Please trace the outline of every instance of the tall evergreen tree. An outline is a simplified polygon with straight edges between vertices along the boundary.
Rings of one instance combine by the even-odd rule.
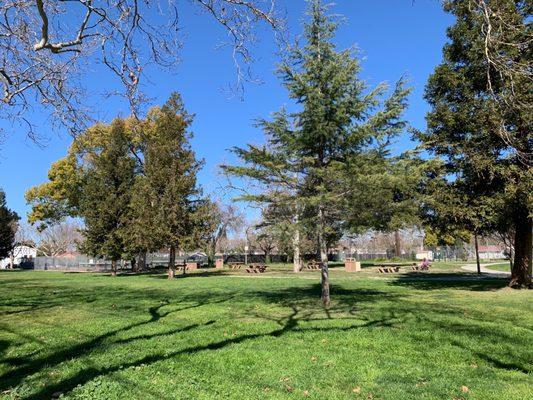
[[[16,224],[19,218],[18,215],[7,207],[6,200],[5,192],[0,188],[0,259],[8,257],[13,248],[15,241],[16,228]]]
[[[192,121],[192,116],[186,112],[180,96],[174,93],[163,107],[153,108],[150,112],[144,128],[146,147],[144,154],[144,176],[138,180],[137,204],[132,207],[145,223],[145,234],[159,247],[168,247],[170,254],[168,268],[169,279],[174,278],[176,251],[189,249],[198,241],[201,235],[198,217],[202,209],[201,191],[197,184],[196,175],[202,164],[196,157],[190,145],[191,134],[188,130]]]
[[[292,189],[277,197],[278,191],[266,196],[262,193],[248,197],[249,200],[264,202],[285,201],[297,205],[310,223],[314,228],[322,266],[322,300],[326,308],[330,303],[329,278],[327,251],[327,230],[343,218],[344,191],[351,189],[341,186],[347,175],[357,173],[358,166],[363,165],[370,159],[366,154],[378,151],[385,139],[403,129],[404,125],[400,118],[408,91],[400,80],[390,97],[381,104],[380,99],[388,87],[381,85],[368,93],[364,82],[357,77],[361,67],[352,50],[338,51],[333,41],[338,24],[327,14],[327,10],[320,0],[314,0],[309,3],[309,22],[305,24],[305,45],[293,49],[288,60],[282,64],[279,71],[290,96],[301,109],[293,113],[277,112],[271,121],[260,122],[268,138],[268,145],[263,148],[252,146],[234,151],[249,165],[244,167],[226,168],[227,172],[265,182],[282,183]]]
[[[128,212],[135,175],[135,162],[131,156],[128,137],[123,119],[116,119],[107,129],[105,142],[100,152],[92,154],[88,160],[89,164],[86,168],[86,177],[80,198],[80,214],[85,223],[84,233],[85,239],[83,246],[84,250],[93,255],[104,257],[112,262],[112,274],[116,276],[117,262],[123,256],[127,241],[126,228],[129,221]]]
[[[512,271],[511,286],[531,286],[533,210],[533,177],[532,160],[533,148],[531,107],[533,93],[532,78],[519,74],[509,79],[487,55],[493,42],[487,43],[485,4],[491,8],[501,23],[498,35],[499,46],[496,52],[502,59],[512,60],[512,64],[531,67],[531,46],[520,45],[531,35],[531,6],[528,2],[508,0],[485,0],[480,2],[468,0],[446,0],[444,9],[456,16],[456,23],[448,29],[449,42],[445,46],[443,52],[444,59],[430,78],[426,90],[426,97],[432,108],[427,117],[428,130],[417,135],[424,147],[443,161],[440,176],[440,186],[434,190],[436,208],[429,213],[433,216],[442,216],[469,230],[479,231],[491,228],[506,231],[513,226],[515,233],[515,261]],[[462,205],[457,204],[457,198],[462,199]]]

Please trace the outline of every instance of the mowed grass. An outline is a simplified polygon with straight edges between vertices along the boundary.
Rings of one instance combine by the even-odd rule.
[[[491,265],[487,265],[485,268],[492,270],[499,271],[505,271],[509,272],[510,270],[510,266],[509,262],[503,262],[505,263],[500,263]]]
[[[169,282],[162,274],[111,277],[101,274],[81,274],[53,272],[0,272],[0,397],[11,399],[220,399],[533,399],[533,295],[531,291],[515,291],[505,288],[506,280],[477,278],[474,274],[455,272],[461,267],[452,263],[436,265],[430,273],[378,276],[370,266],[357,274],[348,274],[337,268],[332,269],[332,307],[324,311],[319,300],[319,272],[290,273],[290,266],[279,265],[263,275],[248,276],[244,271],[201,271]]]

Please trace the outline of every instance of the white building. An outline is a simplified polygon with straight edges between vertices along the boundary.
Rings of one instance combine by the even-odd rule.
[[[14,264],[17,265],[21,263],[25,259],[34,259],[37,255],[37,251],[35,248],[28,246],[16,246],[13,251],[14,259]],[[11,262],[11,258],[7,258],[0,260],[0,269],[5,269]]]
[[[486,246],[479,246],[479,259],[495,260],[506,259],[506,256],[503,249],[501,247],[494,245],[490,245]]]

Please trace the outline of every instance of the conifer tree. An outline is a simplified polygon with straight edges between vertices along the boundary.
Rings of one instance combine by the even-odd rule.
[[[322,264],[321,283],[323,304],[327,307],[330,303],[327,240],[328,229],[343,219],[344,192],[352,190],[343,186],[348,174],[358,174],[357,168],[372,158],[366,155],[377,151],[387,142],[387,138],[404,129],[404,124],[400,119],[408,92],[400,80],[391,96],[383,102],[379,101],[388,88],[382,84],[369,92],[365,84],[358,76],[360,69],[359,62],[351,50],[338,51],[333,41],[338,24],[327,14],[327,10],[320,0],[309,1],[309,22],[305,24],[305,45],[292,49],[289,59],[281,65],[279,72],[291,98],[300,109],[290,114],[284,110],[274,114],[273,120],[259,122],[267,136],[268,143],[265,147],[249,146],[244,149],[235,149],[236,154],[248,165],[236,167],[225,167],[226,171],[235,175],[248,177],[261,182],[274,190],[248,195],[247,200],[270,203],[277,202],[291,203],[299,209],[298,217],[307,219],[306,223],[313,227]],[[280,187],[287,187],[286,191],[276,190]]]
[[[475,232],[492,229],[506,232],[513,227],[515,232],[515,260],[512,271],[511,286],[521,287],[531,285],[533,210],[533,178],[532,159],[533,149],[531,108],[533,92],[531,75],[501,73],[501,63],[494,63],[491,54],[497,54],[499,59],[509,60],[504,64],[510,68],[519,65],[531,72],[531,47],[523,44],[531,41],[531,6],[528,2],[507,0],[474,1],[468,0],[449,0],[444,2],[446,10],[456,16],[456,22],[448,31],[449,41],[443,49],[444,59],[430,78],[426,90],[426,97],[432,108],[427,117],[428,130],[417,135],[423,146],[442,162],[440,173],[440,186],[434,185],[434,210],[430,210],[431,215],[441,215],[453,224]],[[499,20],[497,42],[487,40],[486,5]],[[498,49],[492,48],[497,43]]]
[[[129,148],[129,139],[126,132],[124,121],[117,118],[109,127],[101,127],[109,132],[104,132],[106,139],[100,152],[91,154],[86,167],[86,176],[81,195],[79,208],[81,216],[85,222],[84,233],[85,238],[83,248],[89,254],[104,257],[112,262],[112,274],[116,276],[117,262],[122,258],[127,240],[126,229],[129,219],[128,212],[135,175],[135,162],[131,156]]]
[[[17,214],[13,211],[8,208],[6,202],[6,197],[4,191],[0,188],[0,259],[8,257],[13,248],[15,242],[16,224],[19,218]]]
[[[201,234],[199,230],[202,225],[197,221],[202,208],[201,191],[197,184],[196,175],[202,164],[196,157],[190,145],[191,133],[187,130],[192,122],[192,116],[186,112],[180,96],[174,93],[163,107],[153,108],[149,114],[144,129],[146,148],[144,152],[144,176],[137,181],[138,192],[135,198],[134,212],[144,223],[145,234],[152,242],[151,247],[168,248],[170,253],[168,268],[169,280],[174,277],[175,271],[176,251],[186,250],[197,244]]]

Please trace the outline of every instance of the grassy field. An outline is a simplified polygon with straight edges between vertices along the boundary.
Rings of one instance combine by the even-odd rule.
[[[500,263],[491,265],[487,265],[485,268],[492,270],[499,271],[505,271],[509,272],[510,270],[510,266],[509,262],[503,262],[505,263]]]
[[[247,276],[243,271],[201,271],[168,282],[163,274],[125,275],[114,278],[105,275],[52,272],[0,272],[0,397],[7,399],[216,399],[522,399],[533,398],[533,292],[507,290],[505,280],[481,278],[460,271],[460,263],[434,264],[433,272],[418,274],[378,275],[369,264],[359,274],[347,274],[337,267],[332,270],[332,308],[325,312],[319,301],[318,271],[292,275],[289,266],[275,265],[264,275]]]

